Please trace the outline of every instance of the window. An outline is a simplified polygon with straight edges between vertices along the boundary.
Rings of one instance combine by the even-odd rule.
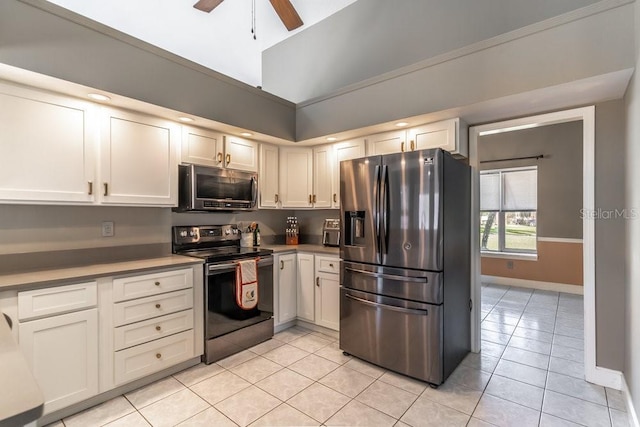
[[[536,253],[537,241],[537,166],[531,167],[480,171],[480,234],[481,250],[489,252]]]

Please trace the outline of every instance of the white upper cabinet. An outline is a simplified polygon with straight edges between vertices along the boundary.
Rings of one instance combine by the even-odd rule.
[[[307,208],[312,207],[313,183],[313,178],[312,174],[313,166],[313,156],[312,149],[308,148],[290,147],[280,147],[280,163],[279,196],[282,208]]]
[[[418,150],[434,148],[441,148],[454,154],[458,154],[465,157],[468,157],[467,130],[467,126],[457,118],[428,124],[416,127],[408,130],[408,135],[409,145],[411,150]]]
[[[101,157],[101,186],[102,202],[108,204],[162,206],[175,206],[177,202],[177,139],[179,135],[179,126],[169,121],[142,115],[106,108],[102,120]]]
[[[326,145],[313,149],[313,189],[312,200],[314,208],[331,208],[332,204],[333,188],[334,179],[333,178],[333,150],[331,145]]]
[[[258,172],[258,145],[256,142],[232,136],[225,136],[225,149],[224,166],[228,168],[254,172]]]
[[[223,138],[222,134],[214,131],[187,126],[183,126],[182,137],[182,162],[217,167],[223,167]]]
[[[400,130],[398,131],[391,131],[373,135],[366,137],[367,151],[368,155],[379,155],[399,152],[407,150],[405,142],[406,142],[406,130]]]
[[[96,139],[91,130],[96,117],[91,104],[46,93],[8,85],[0,84],[0,200],[13,203],[92,203],[95,199],[96,184],[95,173],[95,153]]]
[[[365,139],[358,139],[360,140],[346,141],[334,144],[333,148],[334,156],[333,186],[332,203],[332,208],[340,208],[340,161],[349,160],[362,157],[365,157]]]
[[[259,186],[260,190],[259,205],[260,208],[275,208],[279,207],[279,151],[277,146],[266,144],[260,144],[260,159]]]

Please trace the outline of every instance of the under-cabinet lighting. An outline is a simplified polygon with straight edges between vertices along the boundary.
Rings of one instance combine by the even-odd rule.
[[[329,137],[325,139],[328,140],[326,141],[333,142],[337,140],[337,138],[335,137]]]
[[[483,136],[495,134],[506,132],[521,130],[533,128],[540,126],[541,125],[537,123],[533,123],[531,124],[527,124],[515,126],[504,128],[492,130],[484,131],[479,133],[480,136]]]
[[[177,119],[182,122],[194,122],[194,119],[189,117],[182,116]]]
[[[96,93],[89,93],[87,96],[92,99],[97,101],[106,102],[110,101],[112,99],[111,98],[105,95]]]
[[[403,127],[408,125],[410,123],[406,122],[399,122],[394,125],[398,127]]]
[[[249,137],[254,135],[253,134],[249,132],[242,132],[240,135],[245,137]]]

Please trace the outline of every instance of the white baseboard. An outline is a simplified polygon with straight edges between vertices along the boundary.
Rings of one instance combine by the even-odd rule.
[[[636,411],[633,402],[626,380],[624,376],[622,376],[622,389],[626,403],[629,422],[630,427],[640,427],[640,424],[637,412]]]
[[[601,386],[617,390],[622,390],[623,387],[622,382],[623,377],[621,372],[616,370],[595,366],[590,369],[586,366],[585,378],[587,381]]]
[[[583,295],[584,293],[584,288],[583,286],[560,283],[538,281],[514,278],[501,277],[497,276],[481,275],[481,283],[486,283],[507,286],[513,286],[560,292]]]

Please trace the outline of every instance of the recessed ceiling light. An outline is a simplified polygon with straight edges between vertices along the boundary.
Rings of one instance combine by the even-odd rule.
[[[178,120],[182,122],[193,122],[194,120],[193,118],[182,116],[183,117],[178,117]]]
[[[254,135],[253,134],[249,132],[242,132],[240,135],[245,137],[249,137]]]
[[[399,122],[394,125],[398,127],[403,127],[408,125],[410,123],[404,122]]]
[[[330,142],[336,141],[338,139],[335,137],[327,137],[326,140]]]
[[[90,98],[94,100],[103,102],[107,102],[111,100],[111,98],[105,95],[101,94],[93,93],[89,93],[91,94],[86,95]]]

